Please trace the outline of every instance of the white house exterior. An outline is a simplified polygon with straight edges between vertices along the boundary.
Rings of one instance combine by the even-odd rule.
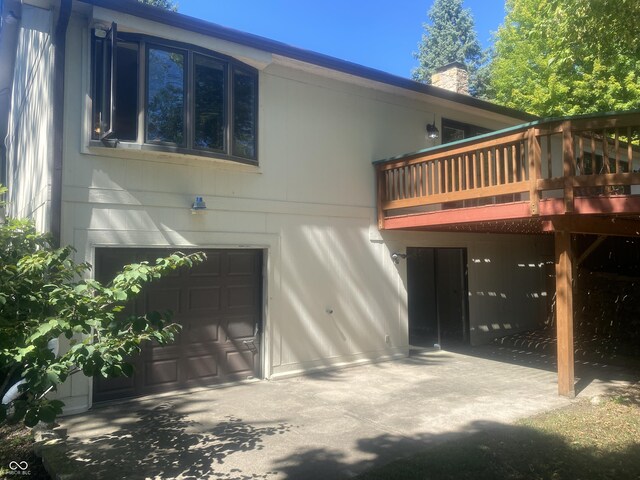
[[[61,22],[60,2],[45,0],[5,1],[4,18],[12,6],[16,21],[4,24],[0,42],[9,43],[11,31],[17,39],[5,138],[6,181],[10,189],[9,215],[33,217],[40,230],[59,229],[60,243],[75,246],[78,261],[97,262],[96,252],[126,248],[136,250],[155,248],[206,249],[226,255],[242,250],[257,252],[259,288],[259,328],[236,338],[233,354],[241,360],[255,350],[257,366],[247,376],[269,379],[360,363],[404,357],[409,353],[409,328],[407,259],[391,257],[412,247],[453,248],[466,252],[467,341],[474,346],[506,333],[535,328],[544,318],[547,302],[544,264],[553,258],[553,242],[540,236],[461,233],[379,232],[376,220],[374,170],[371,162],[435,145],[425,137],[425,125],[433,121],[442,132],[442,118],[495,130],[522,123],[527,116],[461,95],[427,86],[178,15],[125,1],[85,0],[72,3],[66,34],[64,74],[56,73],[56,31]],[[258,104],[254,113],[255,158],[248,162],[210,151],[200,155],[195,149],[141,148],[149,113],[138,107],[137,139],[108,147],[93,137],[92,35],[114,23],[121,34],[146,39],[146,46],[166,43],[177,51],[221,57],[256,70]],[[92,380],[76,374],[57,391],[70,414],[92,406],[94,389]],[[56,124],[55,89],[63,81],[62,124]],[[196,196],[203,197],[207,210],[192,215],[191,206]],[[216,340],[224,343],[224,323],[217,326]],[[142,80],[137,90],[152,96]],[[186,135],[200,135],[192,124]],[[196,87],[187,87],[183,94],[192,95]],[[56,181],[56,166],[61,166],[61,176]]]

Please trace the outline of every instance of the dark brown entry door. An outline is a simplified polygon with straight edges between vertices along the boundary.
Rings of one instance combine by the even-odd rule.
[[[459,248],[441,248],[407,247],[407,277],[409,332],[409,341],[412,346],[429,347],[437,345],[444,348],[450,348],[469,343],[466,270],[466,250]]]
[[[436,264],[435,271],[437,290],[436,292],[440,335],[440,345],[444,348],[450,348],[468,343],[468,322],[466,313],[468,296],[466,284],[466,265],[465,250],[458,248],[437,248],[435,258]]]
[[[230,250],[210,249],[205,251],[207,259],[204,263],[190,269],[183,269],[148,285],[128,308],[129,312],[142,313],[156,310],[162,312],[168,310],[173,312],[173,321],[182,325],[182,330],[173,344],[163,347],[149,343],[143,347],[141,355],[134,359],[135,373],[130,379],[124,377],[110,380],[96,379],[94,383],[94,401],[100,401],[137,396],[195,386],[222,383],[259,375],[260,341],[262,314],[262,250]],[[151,249],[98,248],[96,252],[96,279],[107,282],[127,263],[150,260],[169,254],[173,250]]]

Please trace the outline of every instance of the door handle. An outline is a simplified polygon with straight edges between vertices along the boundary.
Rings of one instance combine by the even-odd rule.
[[[247,349],[253,352],[257,352],[258,349],[257,348],[255,344],[254,340],[243,340],[243,344],[247,347]]]

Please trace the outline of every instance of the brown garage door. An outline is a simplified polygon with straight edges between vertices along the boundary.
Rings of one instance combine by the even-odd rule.
[[[207,261],[190,269],[183,269],[147,286],[144,290],[129,306],[129,312],[142,313],[150,311],[173,311],[173,321],[182,324],[182,330],[173,344],[163,347],[149,343],[143,347],[141,355],[134,359],[135,373],[132,377],[106,380],[96,378],[94,385],[94,402],[137,396],[195,386],[222,383],[258,375],[260,358],[259,351],[262,311],[262,252],[258,250],[210,250],[205,250]],[[126,263],[150,260],[169,254],[171,250],[145,249],[99,248],[96,252],[96,279],[107,282]]]

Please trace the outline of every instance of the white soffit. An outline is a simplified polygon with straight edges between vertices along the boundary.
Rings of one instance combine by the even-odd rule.
[[[94,5],[92,21],[109,24],[113,22],[117,23],[119,31],[142,34],[198,46],[235,58],[259,70],[266,68],[273,61],[271,53],[213,37],[166,25],[128,14],[99,7]]]
[[[279,65],[326,78],[344,82],[365,88],[372,89],[393,95],[400,96],[444,110],[451,112],[455,111],[466,117],[471,113],[476,117],[503,123],[508,126],[521,124],[523,120],[482,109],[419,92],[354,75],[294,59],[273,53],[273,63]]]

